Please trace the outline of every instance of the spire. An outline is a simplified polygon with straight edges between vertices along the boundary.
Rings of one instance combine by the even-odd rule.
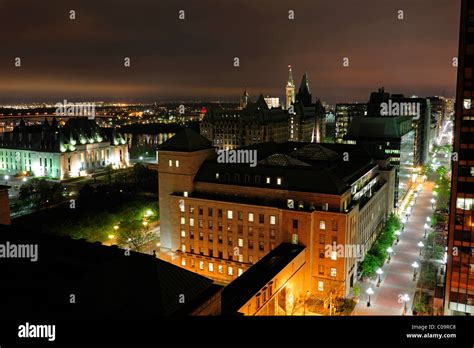
[[[303,76],[301,84],[299,90],[299,94],[310,94],[309,83],[309,79],[308,74],[306,71]]]
[[[244,92],[243,96],[245,97],[249,97],[249,92],[248,94],[247,89],[245,89]]]
[[[294,86],[294,82],[293,78],[291,65],[288,65],[289,72],[288,73],[288,79],[287,86]]]

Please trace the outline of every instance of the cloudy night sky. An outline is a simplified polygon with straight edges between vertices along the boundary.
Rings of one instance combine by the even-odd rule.
[[[0,0],[0,103],[15,102],[74,100],[137,101],[222,100],[236,101],[246,87],[254,98],[259,93],[283,97],[287,74],[287,65],[292,64],[297,87],[304,72],[309,72],[312,94],[331,103],[367,100],[370,92],[383,85],[389,93],[454,96],[456,70],[452,65],[452,58],[457,56],[460,4],[458,0],[172,0],[42,0]],[[14,68],[14,57],[22,57],[22,67]],[[131,57],[131,68],[123,67],[124,57]],[[233,57],[240,57],[240,68],[233,67]],[[350,58],[350,66],[344,69],[342,61],[344,57]],[[69,20],[69,10],[76,10],[76,20]],[[288,10],[295,10],[295,20],[288,20]],[[397,20],[398,10],[404,10],[404,20]],[[185,10],[185,20],[178,20],[178,12]]]

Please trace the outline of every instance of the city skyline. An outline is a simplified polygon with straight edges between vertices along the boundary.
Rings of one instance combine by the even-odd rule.
[[[292,65],[296,85],[304,72],[308,72],[313,95],[332,104],[340,102],[366,101],[367,92],[382,85],[391,91],[408,95],[454,95],[456,70],[452,65],[453,58],[457,56],[457,38],[459,5],[455,6],[450,1],[440,0],[435,4],[425,0],[414,3],[402,1],[395,5],[369,0],[364,7],[346,0],[336,3],[303,1],[270,3],[266,6],[243,0],[224,5],[209,0],[204,4],[165,1],[155,5],[142,0],[139,7],[84,4],[73,1],[38,5],[29,1],[18,4],[8,1],[2,3],[0,29],[6,39],[0,61],[0,103],[55,101],[65,98],[72,100],[139,101],[213,100],[234,101],[247,89],[254,100],[260,94],[283,97],[288,65]],[[130,67],[124,67],[125,57],[130,57]],[[343,58],[349,58],[349,66],[343,67]],[[15,67],[16,57],[21,58],[21,66]],[[239,60],[240,67],[233,66],[236,56]],[[23,12],[26,3],[31,11]],[[22,22],[21,30],[17,25],[19,18]],[[294,19],[290,19],[289,11],[293,11]],[[76,19],[70,19],[72,9]]]

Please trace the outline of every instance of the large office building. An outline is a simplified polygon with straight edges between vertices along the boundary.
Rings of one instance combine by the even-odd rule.
[[[347,296],[357,277],[358,265],[376,238],[392,208],[395,173],[386,155],[373,146],[337,144],[319,144],[303,142],[265,143],[239,149],[243,151],[255,151],[258,161],[256,167],[245,163],[221,163],[210,141],[187,128],[160,146],[158,152],[159,189],[162,257],[168,257],[176,264],[222,283],[227,283],[239,276],[282,243],[301,245],[305,250],[302,284],[296,284],[299,290],[323,297],[331,293],[335,296]],[[341,246],[351,249],[341,255],[335,250]]]
[[[345,139],[349,143],[369,146],[375,146],[387,154],[391,164],[395,169],[396,174],[395,183],[395,193],[393,202],[393,206],[397,207],[410,188],[414,178],[413,175],[416,174],[414,164],[415,130],[413,129],[412,118],[408,116],[392,117],[381,116],[377,117],[357,117],[353,119]]]
[[[448,243],[448,251],[445,293],[445,314],[474,314],[474,231],[473,227],[474,195],[474,76],[474,2],[463,0],[462,3],[459,54],[459,66],[458,71],[453,152],[458,155],[458,160],[452,162],[452,180]]]
[[[128,146],[124,138],[112,128],[100,128],[94,120],[90,120],[84,117],[70,118],[63,127],[54,118],[50,124],[46,119],[42,125],[26,126],[23,121],[10,132],[0,133],[0,173],[5,175],[28,174],[40,177],[46,177],[60,179],[85,175],[110,164],[115,168],[122,168],[129,165]]]
[[[322,126],[325,116],[325,111],[319,99],[313,100],[309,87],[308,74],[304,74],[298,93],[294,95],[294,84],[290,67],[289,78],[286,88],[287,102],[293,102],[285,109],[278,107],[269,107],[268,99],[261,94],[255,103],[251,101],[249,94],[245,91],[242,97],[238,108],[234,110],[215,108],[210,108],[207,112],[200,127],[201,134],[212,142],[215,147],[226,150],[271,141],[279,143],[289,141],[319,142],[324,135]]]
[[[335,131],[334,138],[336,143],[344,143],[345,139],[344,138],[354,117],[359,117],[367,115],[367,103],[342,103],[336,105],[335,112]]]

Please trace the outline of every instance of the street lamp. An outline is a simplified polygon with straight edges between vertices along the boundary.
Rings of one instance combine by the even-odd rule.
[[[423,242],[421,241],[417,244],[420,249],[419,250],[419,254],[421,257],[422,253],[422,249],[424,246]]]
[[[387,251],[388,255],[387,265],[389,263],[390,263],[391,258],[391,254],[393,251],[394,250],[390,247],[388,247],[386,251]]]
[[[405,225],[407,223],[407,219],[405,217],[401,219],[402,225],[402,231],[404,231]]]
[[[403,314],[401,315],[405,315],[407,311],[407,303],[410,299],[409,295],[407,294],[403,294],[401,298],[404,303],[404,307]]]
[[[143,226],[147,227],[148,225],[148,221],[144,221],[142,222]]]
[[[116,237],[112,234],[109,234],[108,237],[109,239],[113,239]]]
[[[377,284],[377,287],[379,287],[381,282],[381,275],[383,274],[383,270],[380,268],[379,267],[376,271],[376,272],[379,276]]]
[[[413,279],[414,280],[416,280],[417,273],[417,269],[419,266],[419,265],[416,261],[414,262],[413,262],[411,266],[412,266],[414,270]]]
[[[374,294],[374,290],[373,292],[372,288],[369,287],[366,291],[366,292],[368,295],[367,307],[370,307],[371,305],[370,298],[371,300],[370,296]]]
[[[7,184],[9,179],[10,179],[10,176],[8,175],[4,175],[4,179],[6,184]]]
[[[118,225],[114,225],[113,228],[116,232],[119,228],[119,226]]]
[[[396,245],[398,245],[399,241],[399,237],[401,234],[400,230],[396,230],[398,231],[395,231],[396,239],[397,237],[396,241]]]
[[[433,197],[430,201],[431,203],[432,209],[434,209],[434,204],[436,201]]]
[[[426,238],[427,229],[429,228],[428,224],[426,222],[424,225],[424,237],[422,238]]]

